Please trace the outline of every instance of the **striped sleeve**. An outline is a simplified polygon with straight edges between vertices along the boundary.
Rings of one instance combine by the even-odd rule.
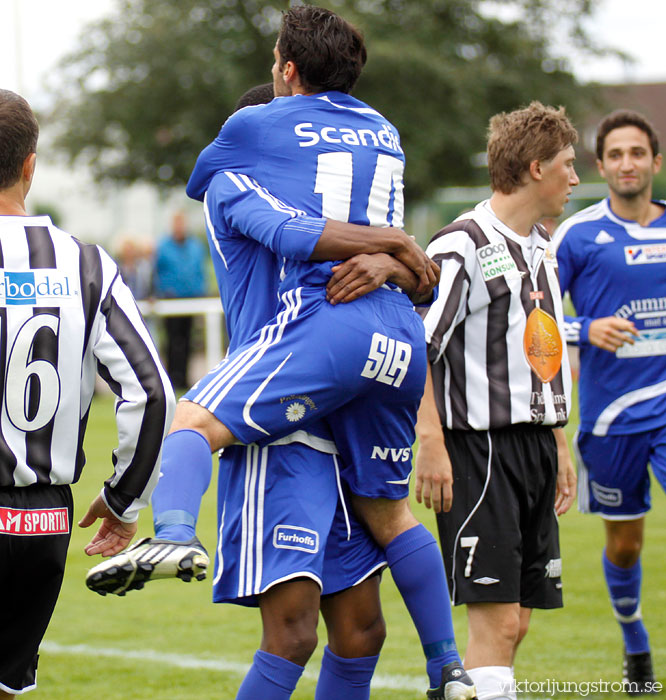
[[[448,227],[435,236],[425,252],[442,268],[436,297],[424,317],[430,362],[435,363],[440,359],[457,325],[464,319],[468,312],[468,303],[471,284],[470,269],[473,270],[475,245],[464,230],[452,230]]]
[[[105,482],[102,495],[109,508],[123,521],[132,522],[137,519],[139,510],[149,504],[150,497],[159,477],[161,447],[175,412],[175,398],[169,381],[159,359],[157,351],[130,291],[121,278],[115,264],[107,254],[100,249],[100,255],[103,278],[111,281],[103,292],[91,337],[91,349],[97,362],[99,373],[116,395],[116,418],[118,433],[118,445],[113,454],[114,473]]]

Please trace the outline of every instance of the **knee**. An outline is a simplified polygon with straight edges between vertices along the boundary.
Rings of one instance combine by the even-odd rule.
[[[208,442],[212,453],[230,445],[236,440],[224,424],[218,420],[214,414],[198,404],[187,400],[182,400],[177,403],[174,419],[169,432],[172,433],[179,430],[192,430],[201,434]]]
[[[262,649],[270,653],[281,657],[301,666],[305,666],[317,646],[318,638],[315,626],[302,619],[300,620],[288,620],[273,630],[264,630]]]
[[[500,665],[512,665],[512,661],[516,648],[527,631],[527,624],[521,630],[521,620],[518,608],[501,604],[492,604],[490,609],[487,604],[473,604],[468,607],[469,634],[468,655],[474,657],[473,666]],[[478,659],[482,661],[477,663]]]
[[[518,615],[506,615],[500,622],[497,627],[497,633],[503,644],[515,648],[527,632],[527,624],[524,625],[524,630]]]
[[[363,645],[359,652],[358,656],[375,656],[379,654],[386,638],[386,625],[382,616],[379,616],[368,629],[363,631],[363,637],[362,641]]]
[[[332,652],[343,658],[357,658],[375,656],[379,655],[386,638],[386,624],[381,614],[370,621],[365,620],[363,624],[349,625],[336,632],[329,631],[328,645]]]
[[[525,619],[520,619],[518,627],[518,631],[517,638],[515,644],[516,648],[520,644],[527,634],[529,626],[529,618]]]
[[[622,568],[630,568],[637,562],[640,556],[642,548],[642,539],[627,535],[616,535],[608,538],[606,550],[606,557],[615,565]]]

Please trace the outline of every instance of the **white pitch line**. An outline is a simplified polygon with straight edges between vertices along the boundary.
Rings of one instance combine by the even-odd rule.
[[[206,670],[231,673],[241,676],[245,675],[249,668],[249,664],[228,661],[221,659],[208,659],[182,654],[165,653],[147,649],[137,650],[97,647],[85,644],[66,645],[51,641],[44,641],[41,645],[41,650],[48,653],[72,656],[90,656],[122,659],[132,661],[146,661],[168,665],[173,667]],[[417,691],[423,688],[427,682],[426,678],[404,675],[386,675],[378,674],[373,677],[371,685],[373,689],[403,690]],[[305,670],[303,676],[316,682],[318,671]]]

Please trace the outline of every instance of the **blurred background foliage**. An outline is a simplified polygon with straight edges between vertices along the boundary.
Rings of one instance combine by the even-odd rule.
[[[488,119],[495,112],[514,109],[536,99],[548,104],[565,104],[574,121],[590,110],[604,108],[599,85],[580,86],[571,71],[570,53],[608,53],[608,47],[596,45],[582,24],[594,0],[348,0],[334,0],[318,3],[341,14],[364,31],[369,54],[368,64],[353,94],[379,110],[399,128],[407,160],[407,203],[423,202],[442,186],[486,183],[487,177],[482,156]],[[184,185],[199,151],[214,138],[239,96],[251,86],[269,81],[273,48],[282,12],[291,3],[254,0],[117,0],[111,15],[88,26],[80,38],[79,48],[62,61],[50,80],[54,107],[49,117],[56,130],[55,146],[73,162],[86,162],[98,181],[110,181],[118,185],[145,182],[167,189]]]

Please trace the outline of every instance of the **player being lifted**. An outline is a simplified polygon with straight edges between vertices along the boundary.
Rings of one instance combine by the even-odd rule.
[[[474,691],[462,670],[455,644],[443,567],[434,539],[412,515],[407,499],[413,427],[425,376],[425,350],[422,325],[407,296],[389,284],[350,304],[330,305],[325,297],[333,263],[319,263],[316,243],[308,260],[287,260],[277,318],[187,393],[165,448],[164,471],[190,466],[185,480],[198,465],[210,464],[210,452],[235,442],[266,444],[326,415],[345,466],[342,473],[354,496],[355,508],[384,549],[394,578],[416,623],[426,656],[433,697],[471,697]],[[378,226],[402,225],[402,175],[405,162],[396,130],[379,113],[348,95],[366,59],[361,36],[333,12],[310,6],[297,6],[286,12],[276,48],[273,75],[276,94],[284,96],[266,106],[241,111],[227,121],[216,140],[201,154],[187,190],[191,195],[201,199],[217,173],[230,172],[254,178],[289,205],[313,215]],[[432,280],[430,268],[418,247],[406,245],[402,237],[384,247],[420,273],[425,285]],[[344,43],[329,52],[331,39]]]

